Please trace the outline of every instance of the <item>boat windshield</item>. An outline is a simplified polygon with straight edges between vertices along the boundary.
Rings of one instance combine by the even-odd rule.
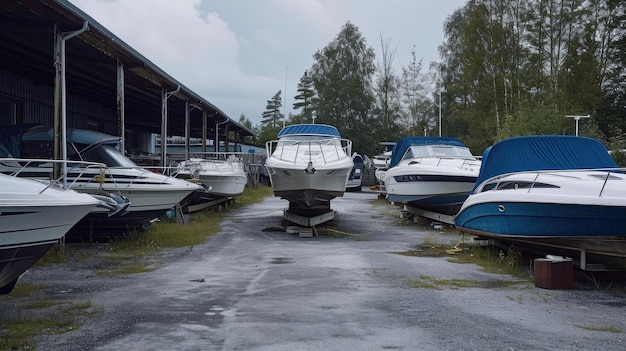
[[[278,140],[277,147],[282,147],[292,145],[305,143],[312,142],[318,143],[320,142],[331,145],[333,143],[330,141],[338,141],[339,139],[330,136],[326,136],[318,135],[320,136],[306,135],[291,135],[287,137],[283,137]]]
[[[84,151],[80,154],[83,160],[85,161],[103,163],[110,167],[128,167],[133,168],[138,166],[133,162],[121,153],[114,145],[110,144],[102,144]]]
[[[453,146],[445,145],[421,145],[419,146],[411,146],[406,152],[402,159],[403,160],[414,158],[431,157],[462,158],[475,159],[470,150],[466,147]]]

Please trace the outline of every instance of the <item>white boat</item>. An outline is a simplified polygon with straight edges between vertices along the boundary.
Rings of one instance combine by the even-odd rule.
[[[242,194],[247,183],[247,175],[242,160],[233,155],[231,155],[225,159],[210,159],[194,158],[181,162],[178,166],[175,172],[175,176],[182,179],[199,181],[205,188],[205,196],[212,198],[236,197]]]
[[[354,166],[351,170],[346,186],[346,191],[361,191],[361,187],[363,175],[364,165],[364,161],[362,156],[356,153],[354,153],[352,157],[353,162]]]
[[[548,246],[555,248],[566,248],[604,255],[626,257],[626,180],[625,169],[619,169],[601,142],[589,138],[558,135],[516,137],[504,140],[487,149],[484,154],[482,167],[476,185],[455,218],[455,225],[461,231],[488,237]]]
[[[375,169],[375,177],[377,182],[382,190],[384,191],[384,183],[386,170],[390,167],[389,166],[393,149],[397,143],[395,142],[384,141],[379,143],[381,150],[379,154],[373,156],[371,160],[372,164]]]
[[[291,207],[309,208],[319,206],[329,207],[332,199],[343,196],[348,178],[353,165],[351,154],[352,142],[346,139],[342,139],[337,129],[333,126],[316,124],[299,124],[285,127],[278,133],[278,139],[266,143],[268,157],[265,163],[275,196],[288,200]]]
[[[47,252],[51,246],[58,242],[75,224],[94,209],[101,202],[91,196],[70,190],[61,190],[50,183],[46,184],[38,181],[0,174],[0,293],[7,294],[13,289],[19,277]]]
[[[379,154],[373,156],[371,160],[373,165],[377,169],[381,169],[386,170],[389,166],[391,156],[393,149],[397,142],[390,142],[386,141],[379,143],[381,149]]]
[[[473,188],[479,173],[481,162],[462,142],[455,138],[445,137],[407,137],[400,140],[394,149],[389,168],[385,175],[385,187],[388,200],[395,203],[401,203],[424,210],[451,215],[456,213]]]
[[[68,186],[77,191],[92,194],[99,194],[103,191],[110,193],[118,193],[130,200],[129,212],[122,216],[109,217],[106,213],[97,211],[89,217],[90,223],[80,222],[94,228],[128,228],[148,226],[151,220],[159,216],[175,206],[200,186],[174,177],[155,173],[138,166],[122,154],[118,149],[120,138],[97,132],[70,128],[67,133],[68,153],[67,178]],[[52,158],[53,142],[53,129],[46,126],[10,126],[0,128],[0,135],[11,135],[0,141],[6,148],[3,156],[43,159]],[[17,170],[13,163],[2,160],[0,164],[0,173],[15,173],[19,176],[40,179],[51,179],[52,162],[33,162]],[[84,161],[107,165],[105,172],[98,167],[86,168],[82,165]],[[73,165],[72,160],[80,161]],[[6,129],[14,127],[14,131]]]

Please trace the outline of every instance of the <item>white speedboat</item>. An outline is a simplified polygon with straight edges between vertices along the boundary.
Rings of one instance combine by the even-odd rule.
[[[67,133],[68,153],[67,176],[67,184],[72,190],[92,194],[99,194],[103,191],[110,193],[119,193],[130,201],[128,212],[123,216],[110,217],[106,212],[97,211],[88,218],[91,223],[80,222],[93,228],[122,228],[145,227],[149,225],[150,221],[174,207],[187,196],[201,186],[169,176],[155,173],[138,166],[122,154],[118,149],[120,138],[97,132],[70,128]],[[21,126],[9,126],[0,129],[0,135],[11,135],[0,142],[7,148],[4,156],[41,159],[52,158],[53,142],[53,129],[46,126],[32,126],[28,128]],[[0,173],[15,173],[20,176],[41,179],[51,179],[52,162],[33,162],[17,170],[13,163],[0,161]],[[91,162],[107,165],[106,169],[84,167],[82,162]],[[19,128],[18,131],[7,131],[6,128]],[[78,162],[73,164],[73,160]]]
[[[176,169],[175,174],[177,178],[189,180],[197,180],[205,187],[204,196],[211,198],[237,197],[242,194],[247,183],[247,177],[242,160],[233,155],[231,155],[225,159],[208,159],[194,158],[181,162]]]
[[[70,190],[61,190],[50,183],[46,184],[35,180],[26,179],[0,174],[0,293],[7,294],[13,289],[19,277],[47,252],[51,246],[58,242],[77,222],[99,205],[100,201],[89,195],[80,193]]]
[[[384,184],[386,171],[389,167],[393,150],[397,142],[391,142],[385,141],[379,143],[380,147],[380,153],[373,156],[371,160],[372,164],[375,169],[375,177],[378,184],[379,184],[380,190],[385,191]]]
[[[272,185],[274,195],[289,201],[291,207],[309,208],[319,206],[330,207],[330,199],[343,196],[348,178],[353,165],[351,154],[352,142],[346,139],[342,139],[337,129],[333,126],[313,124],[300,124],[285,127],[278,134],[278,140],[270,141],[266,143],[268,157],[265,163]]]
[[[361,187],[363,175],[364,165],[364,161],[362,156],[356,153],[354,153],[352,157],[353,163],[354,165],[350,173],[346,187],[346,191],[361,191]]]
[[[455,218],[455,225],[461,231],[488,237],[544,245],[556,248],[584,249],[589,253],[603,254],[626,257],[626,177],[624,169],[619,169],[603,145],[594,139],[580,137],[555,135],[517,137],[504,140],[487,149],[484,154],[482,167],[476,185]]]
[[[401,203],[425,210],[450,215],[456,214],[461,205],[468,196],[474,185],[478,176],[481,163],[462,142],[455,138],[445,137],[407,137],[400,140],[394,149],[389,168],[385,175],[385,187],[388,200],[395,203]]]

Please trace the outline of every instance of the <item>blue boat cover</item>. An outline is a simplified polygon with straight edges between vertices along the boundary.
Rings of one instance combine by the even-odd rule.
[[[54,135],[53,128],[47,126],[31,124],[21,124],[19,125],[10,125],[0,127],[0,157],[9,157],[20,158],[21,154],[20,149],[22,140],[27,141],[54,141]],[[120,138],[112,136],[102,133],[93,131],[69,128],[66,135],[67,141],[72,143],[88,145],[101,144],[115,144],[119,143]]]
[[[484,151],[479,176],[472,192],[485,180],[502,174],[525,171],[552,170],[619,168],[604,146],[597,140],[585,137],[561,135],[540,135],[538,136],[520,136],[501,141],[489,147]]]
[[[393,167],[399,163],[405,153],[407,149],[414,145],[440,145],[465,146],[459,139],[451,137],[434,137],[416,136],[411,137],[405,137],[399,140],[395,145],[393,149],[390,161],[389,168]]]
[[[329,125],[319,124],[297,124],[295,125],[290,125],[283,128],[278,134],[279,138],[286,135],[308,135],[329,136],[340,137],[339,131],[334,127]]]
[[[37,125],[31,124],[21,124],[19,125],[8,125],[0,127],[0,157],[15,158],[20,158],[20,147],[21,139],[23,135],[27,130]]]

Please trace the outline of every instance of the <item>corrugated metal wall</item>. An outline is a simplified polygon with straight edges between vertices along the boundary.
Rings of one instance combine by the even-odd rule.
[[[11,72],[0,70],[0,115],[0,125],[5,124],[28,123],[50,125],[54,124],[54,91],[52,77],[50,82],[36,82],[29,78],[17,75]],[[116,101],[112,101],[110,106],[104,106],[98,103],[87,101],[69,93],[67,97],[67,125],[71,128],[94,130],[113,135],[118,135],[117,127]],[[151,138],[145,133],[128,131],[126,144],[128,149],[138,152],[151,152],[149,143],[144,142]]]
[[[32,123],[52,125],[54,121],[54,99],[53,78],[48,82],[36,82],[28,78],[20,76],[10,72],[0,70],[0,98],[3,102],[13,104],[17,115],[13,118],[16,123]],[[68,87],[67,104],[68,127],[84,129],[92,129],[96,128],[100,131],[113,135],[117,134],[116,124],[111,122],[116,120],[116,102],[112,100],[111,107],[87,101],[71,94],[70,86]],[[2,121],[7,120],[6,116],[2,116]]]

